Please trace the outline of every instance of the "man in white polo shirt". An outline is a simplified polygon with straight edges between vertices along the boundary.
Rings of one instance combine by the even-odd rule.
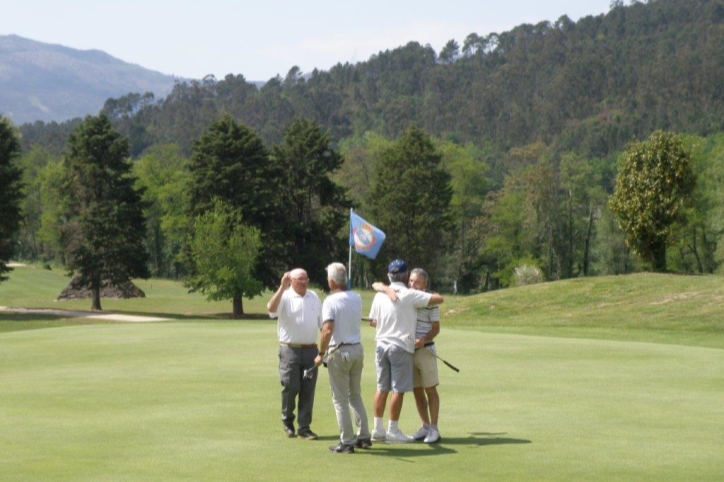
[[[388,265],[388,276],[391,289],[395,291],[397,301],[392,301],[387,294],[378,292],[373,300],[369,316],[372,325],[377,327],[376,337],[377,389],[374,400],[374,429],[372,433],[372,440],[390,443],[405,443],[415,441],[412,437],[405,435],[399,428],[398,424],[403,402],[404,393],[413,391],[413,357],[415,349],[415,336],[417,321],[417,308],[443,303],[443,297],[438,294],[409,289],[407,285],[409,275],[406,263],[398,258]],[[390,407],[388,430],[384,430],[383,419],[388,393],[392,392]]]
[[[346,267],[340,263],[332,263],[327,268],[328,284],[332,293],[323,301],[323,324],[320,345],[320,352],[315,361],[318,367],[323,361],[323,355],[327,352],[327,364],[333,402],[340,433],[339,443],[329,448],[331,452],[348,454],[354,452],[354,448],[369,448],[371,444],[368,419],[361,393],[361,380],[364,361],[364,351],[362,346],[360,325],[362,313],[362,300],[359,294],[348,289],[348,281]],[[358,429],[355,434],[350,409],[354,415],[354,419]]]
[[[317,377],[317,369],[313,370],[310,377],[304,377],[304,371],[315,367],[315,359],[319,352],[316,344],[317,334],[322,325],[321,303],[316,293],[307,289],[309,280],[305,270],[298,268],[283,274],[280,286],[266,306],[271,317],[278,319],[277,328],[280,345],[279,350],[279,371],[282,388],[282,419],[285,434],[289,437],[295,436],[294,424],[295,418],[294,411],[298,395],[298,437],[310,440],[317,439],[317,435],[311,430],[312,415]]]

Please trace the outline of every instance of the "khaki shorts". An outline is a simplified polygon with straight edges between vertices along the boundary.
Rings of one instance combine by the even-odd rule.
[[[420,387],[429,388],[439,385],[437,362],[435,355],[435,345],[421,348],[416,350],[414,354],[414,369],[413,373],[414,381],[414,387]]]

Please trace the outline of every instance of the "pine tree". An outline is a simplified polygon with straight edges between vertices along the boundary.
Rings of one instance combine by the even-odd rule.
[[[188,216],[190,220],[213,210],[216,200],[220,200],[230,209],[240,215],[246,225],[258,228],[261,233],[262,248],[254,271],[254,277],[270,289],[277,288],[280,278],[278,274],[283,256],[284,237],[279,234],[283,221],[278,186],[279,174],[271,162],[261,139],[255,132],[243,125],[237,123],[228,115],[212,123],[195,144],[189,167],[191,175],[191,190],[188,208]],[[187,246],[185,260],[192,276],[196,276],[195,265]]]
[[[404,133],[384,155],[368,202],[375,225],[386,233],[386,240],[378,257],[381,264],[396,258],[403,258],[410,267],[422,267],[435,274],[443,271],[435,267],[437,260],[441,258],[448,243],[453,226],[450,205],[452,198],[451,175],[441,166],[441,156],[435,149],[429,136],[419,128],[413,127]],[[386,265],[380,264],[376,274],[383,276]]]
[[[329,262],[342,259],[347,239],[344,228],[348,220],[348,213],[351,206],[344,189],[332,180],[331,175],[342,166],[343,157],[331,147],[331,142],[318,123],[297,117],[285,131],[282,144],[274,147],[272,159],[281,175],[280,196],[284,200],[286,213],[285,236],[291,243],[287,251],[287,261],[291,267],[302,267],[307,271],[311,281],[324,287],[327,283],[325,267]]]
[[[93,294],[92,310],[101,310],[100,291],[102,282],[109,282],[115,285],[127,282],[134,278],[149,278],[147,262],[148,257],[144,244],[146,230],[140,191],[134,188],[135,178],[131,173],[132,166],[128,159],[128,141],[112,128],[110,121],[104,114],[98,117],[88,116],[68,138],[69,152],[64,158],[64,180],[61,188],[63,220],[61,227],[61,238],[66,250],[67,266],[71,273],[78,273],[80,286],[89,286]]]
[[[14,236],[20,227],[21,217],[20,206],[22,199],[21,171],[16,162],[21,150],[17,134],[9,121],[0,116],[0,253],[0,283],[8,278],[4,274],[11,270],[7,265],[15,250],[15,240]]]

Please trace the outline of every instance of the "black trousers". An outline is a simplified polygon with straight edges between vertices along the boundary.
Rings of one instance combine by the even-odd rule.
[[[315,359],[319,350],[315,347],[305,348],[280,345],[279,350],[279,370],[282,389],[281,393],[282,407],[281,418],[284,425],[293,426],[295,419],[294,411],[297,406],[298,397],[298,425],[300,430],[311,428],[312,416],[316,384],[318,376],[318,370],[314,368],[312,379],[307,379],[303,377],[304,370],[313,368]]]

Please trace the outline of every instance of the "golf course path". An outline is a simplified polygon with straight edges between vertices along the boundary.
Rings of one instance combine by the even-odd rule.
[[[0,311],[20,313],[27,313],[44,314],[68,317],[80,317],[103,320],[140,323],[149,322],[163,321],[170,320],[167,318],[142,316],[92,312],[80,311],[74,311],[54,309],[36,308],[16,308],[0,306]]]

